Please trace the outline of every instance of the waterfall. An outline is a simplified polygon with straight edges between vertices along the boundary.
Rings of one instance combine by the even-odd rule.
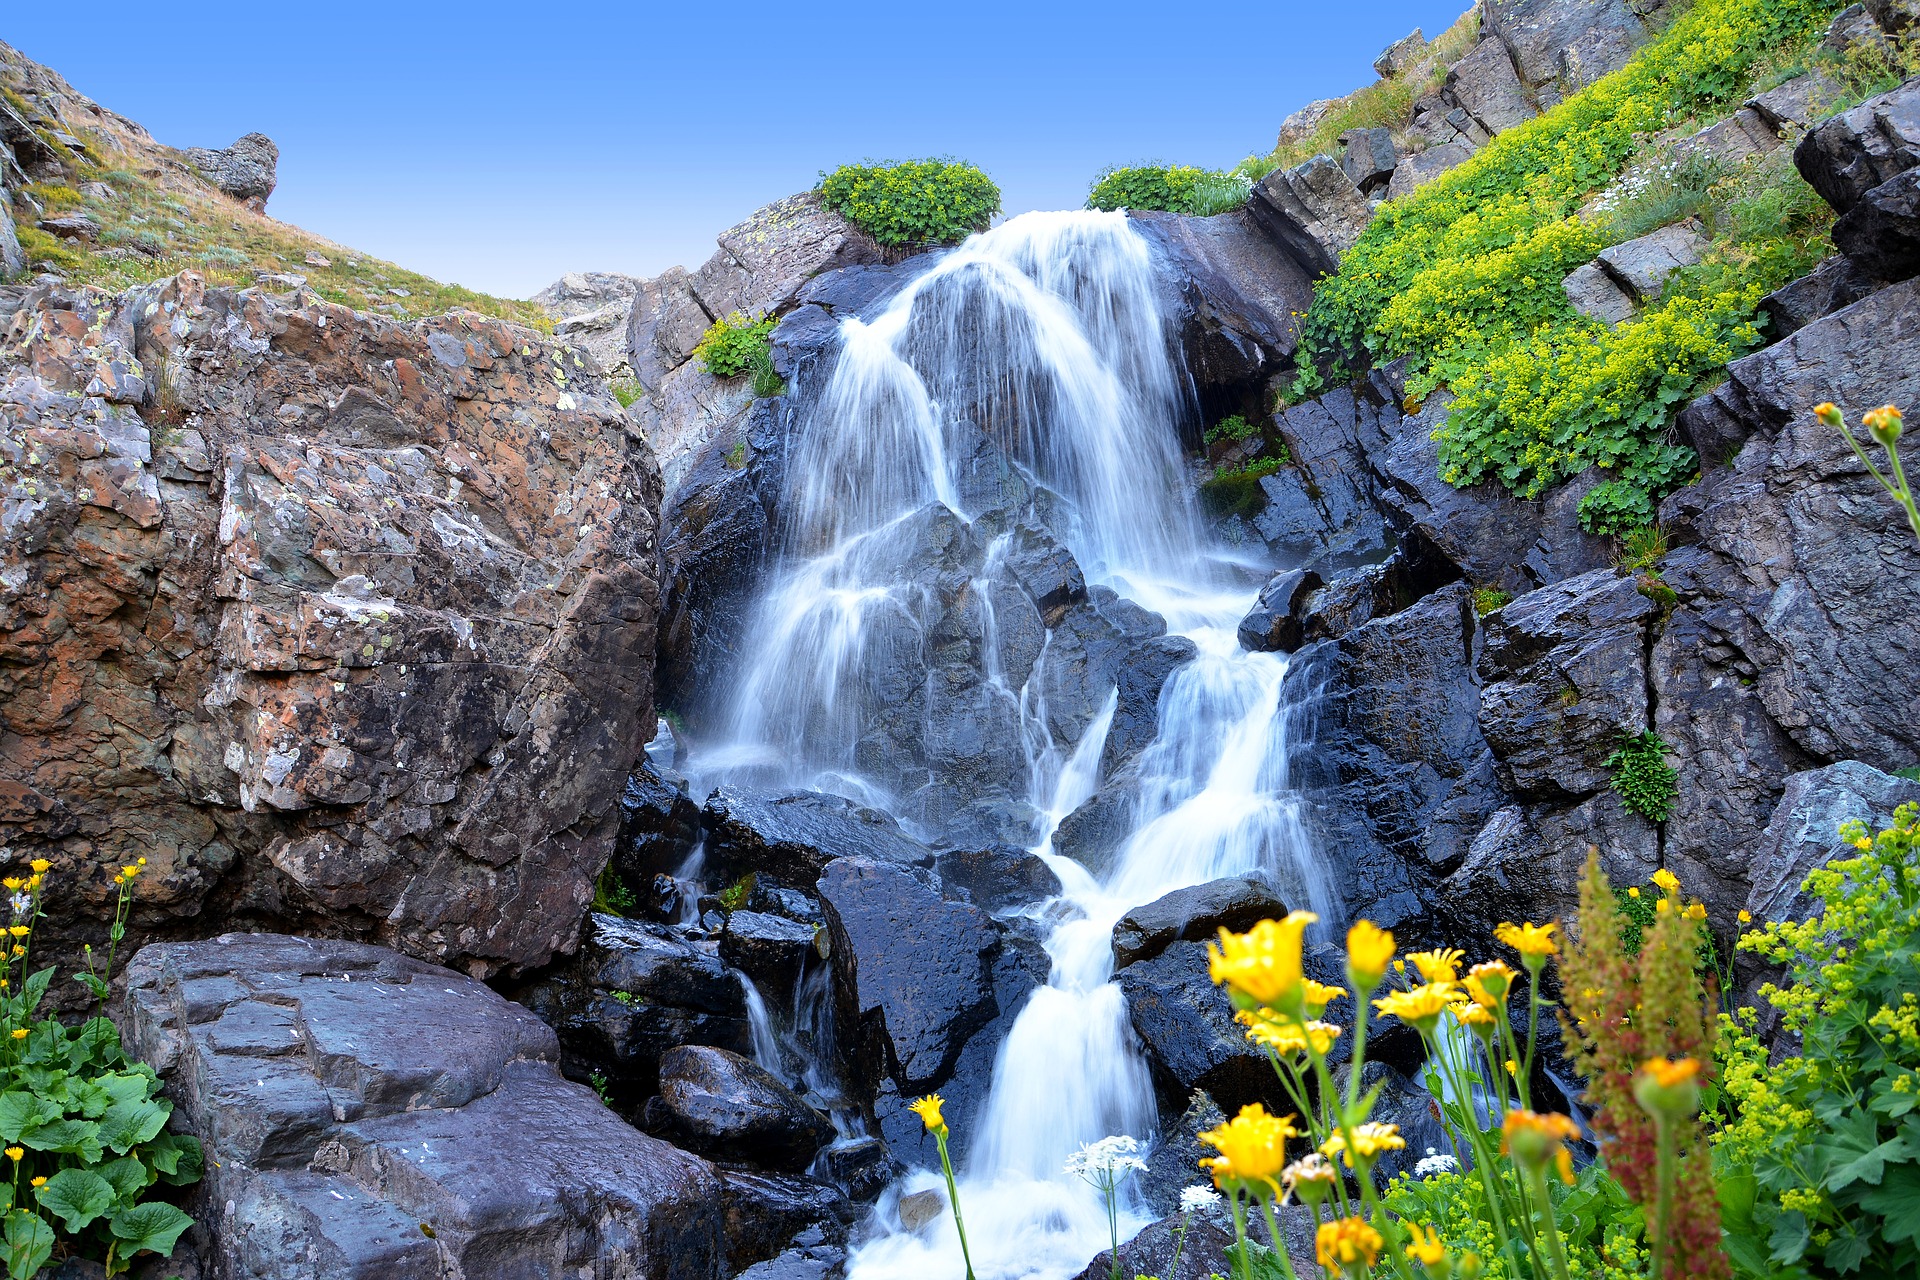
[[[728,743],[701,762],[708,773],[831,790],[900,812],[905,782],[876,763],[878,734],[905,732],[887,719],[917,692],[901,684],[902,654],[920,654],[956,578],[981,602],[973,643],[985,643],[981,686],[1015,736],[1007,768],[1021,772],[1035,849],[1060,875],[1065,892],[1026,910],[1049,925],[1050,980],[1029,997],[1001,1047],[960,1190],[979,1280],[1073,1277],[1107,1242],[1106,1212],[1092,1189],[1062,1173],[1069,1153],[1108,1134],[1152,1135],[1156,1103],[1112,970],[1111,929],[1126,911],[1180,887],[1262,869],[1274,875],[1298,903],[1328,909],[1328,890],[1311,855],[1287,773],[1286,657],[1243,651],[1234,629],[1257,595],[1258,580],[1202,535],[1178,436],[1187,378],[1172,347],[1147,246],[1120,213],[1024,214],[950,252],[870,320],[844,320],[841,351],[792,448],[781,514],[783,553],[729,686]],[[1134,760],[1130,833],[1101,875],[1052,850],[1055,827],[1097,789],[1118,691],[1073,736],[1046,704],[1052,632],[1018,673],[1000,663],[1002,619],[992,590],[1010,553],[1007,484],[1031,485],[1031,506],[1092,583],[1159,615],[1197,650],[1161,687],[1156,737]],[[910,1233],[885,1209],[850,1262],[851,1280],[956,1280],[963,1272],[951,1215]],[[938,557],[970,536],[976,548],[958,572]],[[902,1190],[940,1186],[936,1171],[916,1170]],[[997,455],[1017,477],[982,487]],[[1123,1206],[1127,1234],[1145,1224],[1139,1205]]]

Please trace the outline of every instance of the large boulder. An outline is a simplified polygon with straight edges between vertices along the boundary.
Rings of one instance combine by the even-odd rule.
[[[1755,921],[1796,921],[1808,919],[1819,906],[1802,888],[1808,874],[1835,859],[1858,854],[1839,839],[1839,828],[1848,821],[1861,821],[1872,835],[1889,826],[1893,812],[1903,804],[1920,802],[1920,782],[1888,775],[1857,761],[1843,761],[1823,768],[1794,774],[1785,779],[1779,804],[1754,849],[1751,861],[1751,888],[1745,907]]]
[[[835,1137],[831,1122],[761,1066],[736,1053],[718,1047],[685,1045],[669,1050],[660,1061],[660,1093],[646,1104],[646,1126],[660,1136],[709,1157],[792,1173],[805,1172],[818,1151]]]
[[[301,1275],[340,1280],[440,1280],[448,1274],[499,1276],[582,1272],[623,1280],[717,1280],[724,1272],[720,1183],[707,1162],[634,1130],[601,1105],[591,1090],[560,1078],[554,1033],[531,1014],[470,979],[375,946],[272,935],[228,935],[204,942],[151,945],[128,968],[125,1024],[130,1050],[158,1070],[183,1122],[206,1146],[206,1175],[193,1197],[202,1254],[215,1280]]]
[[[1873,189],[1920,163],[1920,76],[1891,91],[1875,97],[1814,127],[1797,145],[1793,157],[1801,175],[1842,215],[1850,211]]]
[[[1250,1102],[1260,1101],[1279,1114],[1298,1108],[1287,1105],[1278,1078],[1263,1051],[1248,1041],[1227,997],[1209,978],[1206,944],[1198,941],[1176,941],[1155,957],[1126,966],[1117,976],[1133,1028],[1147,1055],[1159,1090],[1168,1098],[1184,1098],[1202,1089],[1230,1114]]]
[[[1483,35],[1498,39],[1511,54],[1520,78],[1530,89],[1544,90],[1557,102],[1557,91],[1579,89],[1624,66],[1635,51],[1653,35],[1646,20],[1665,6],[1663,0],[1484,0],[1481,9]]]
[[[1516,73],[1508,48],[1498,39],[1486,38],[1448,71],[1445,87],[1446,96],[1467,112],[1489,134],[1496,134],[1512,128],[1538,113]]]
[[[861,1075],[890,1077],[905,1095],[927,1092],[950,1072],[965,1041],[997,1012],[988,960],[1000,941],[990,919],[974,905],[946,900],[909,867],[862,857],[843,857],[828,864],[817,888],[832,940],[840,1023],[856,1053],[866,1050],[879,1056]]]
[[[933,865],[934,852],[905,833],[891,815],[836,795],[817,792],[768,793],[745,788],[723,787],[710,795],[702,815],[707,834],[706,866],[724,883],[752,873],[789,886],[808,887],[821,876],[836,857],[855,856],[884,863],[926,867]]]
[[[608,377],[628,377],[632,372],[627,340],[632,307],[645,282],[618,273],[588,272],[567,274],[529,299],[554,320],[554,335],[581,347],[593,357],[601,371]]]
[[[1283,918],[1289,910],[1280,897],[1277,886],[1266,874],[1257,874],[1221,879],[1177,890],[1127,912],[1114,926],[1111,937],[1117,969],[1160,955],[1173,942],[1210,939],[1220,928],[1242,932],[1261,920]]]
[[[1901,280],[1920,273],[1920,169],[1911,169],[1866,192],[1855,206],[1838,220],[1833,231],[1834,243],[1860,265],[1860,269],[1886,280]]]
[[[1340,257],[1355,244],[1373,216],[1368,200],[1337,161],[1320,154],[1291,169],[1273,171],[1254,186],[1248,206],[1255,220],[1281,245],[1310,279],[1337,271]]]
[[[277,183],[278,148],[268,136],[256,132],[245,135],[224,149],[186,148],[182,153],[186,160],[221,191],[256,212],[262,212]]]
[[[0,561],[0,630],[7,636],[0,706],[21,747],[0,763],[12,847],[28,857],[46,852],[100,894],[112,868],[144,855],[152,867],[132,938],[215,930],[230,920],[320,924],[483,974],[538,966],[572,947],[596,877],[612,852],[621,786],[652,732],[657,476],[650,455],[578,353],[528,330],[465,312],[405,325],[350,311],[307,292],[211,289],[189,272],[118,296],[37,286],[0,313],[0,420],[27,487],[8,503]],[[54,937],[79,944],[95,911],[92,898],[55,908]]]

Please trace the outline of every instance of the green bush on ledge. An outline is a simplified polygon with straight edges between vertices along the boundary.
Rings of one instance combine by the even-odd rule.
[[[980,168],[955,160],[929,159],[847,165],[822,175],[818,188],[823,206],[848,218],[884,246],[952,244],[988,227],[1001,208],[1001,191]]]

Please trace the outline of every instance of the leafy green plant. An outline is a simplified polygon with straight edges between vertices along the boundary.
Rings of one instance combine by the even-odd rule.
[[[764,346],[755,350],[750,357],[749,369],[753,393],[756,398],[770,398],[786,394],[787,384],[774,367],[770,347]]]
[[[770,349],[769,339],[776,322],[773,316],[750,318],[737,311],[714,321],[695,345],[692,355],[701,360],[709,373],[718,378],[732,378],[748,372],[754,367],[755,360]]]
[[[1238,466],[1221,468],[1201,484],[1200,493],[1204,505],[1216,516],[1250,516],[1264,504],[1265,498],[1258,481],[1278,471],[1283,464],[1279,458],[1257,458]]]
[[[609,391],[623,409],[631,407],[646,393],[643,386],[636,378],[622,378],[609,383]]]
[[[1658,498],[1689,480],[1696,466],[1692,452],[1667,440],[1671,417],[1723,365],[1759,344],[1758,301],[1804,268],[1813,224],[1792,220],[1763,229],[1757,220],[1716,230],[1715,250],[1700,267],[1675,274],[1661,300],[1613,328],[1575,314],[1560,284],[1565,274],[1592,259],[1613,237],[1603,222],[1582,219],[1582,205],[1649,145],[1648,139],[1698,113],[1708,119],[1742,99],[1763,56],[1817,34],[1840,6],[1837,0],[1698,0],[1628,64],[1535,119],[1501,134],[1465,163],[1408,196],[1387,204],[1316,296],[1303,326],[1298,395],[1312,394],[1365,358],[1409,360],[1408,396],[1416,402],[1443,385],[1457,393],[1437,436],[1444,478],[1460,486],[1491,479],[1528,498],[1594,465],[1610,473],[1582,502],[1581,518],[1589,531],[1610,532],[1651,522]],[[1781,164],[1765,174],[1782,188],[1799,181]]]
[[[593,899],[590,905],[592,911],[623,917],[629,914],[636,905],[636,898],[632,890],[610,864],[603,869],[596,879]]]
[[[1626,530],[1619,537],[1619,552],[1616,562],[1619,566],[1634,572],[1650,571],[1669,551],[1669,543],[1665,531],[1655,523]]]
[[[971,233],[986,230],[1001,207],[1001,191],[979,168],[948,158],[846,165],[822,176],[818,187],[823,205],[852,220],[883,246],[955,244]]]
[[[1657,823],[1666,821],[1677,795],[1678,771],[1665,760],[1674,749],[1650,729],[1635,735],[1623,735],[1621,743],[1604,763],[1615,772],[1611,784],[1627,809]]]
[[[748,450],[745,440],[734,443],[727,453],[726,461],[729,468],[737,471],[746,467]]]
[[[1204,216],[1230,211],[1244,203],[1252,183],[1245,175],[1235,171],[1213,171],[1190,166],[1158,165],[1111,167],[1096,177],[1085,206],[1091,209],[1160,210]]]
[[[744,908],[751,896],[757,880],[756,873],[749,872],[717,895],[719,909],[724,917],[729,917],[735,912]]]
[[[204,1164],[197,1140],[165,1131],[173,1109],[151,1067],[128,1060],[114,1024],[100,1013],[72,1029],[53,1016],[36,1016],[54,975],[53,967],[27,972],[50,862],[34,860],[29,876],[4,879],[11,919],[0,988],[0,1132],[10,1180],[0,1184],[0,1213],[4,1213],[4,1258],[11,1280],[28,1280],[62,1244],[70,1254],[103,1262],[108,1276],[124,1273],[140,1252],[168,1255],[192,1219],[172,1204],[146,1197],[155,1185],[180,1186],[198,1181]],[[74,977],[103,1003],[117,945],[123,937],[134,883],[144,864],[143,859],[115,875],[116,902],[105,966],[96,973],[90,948],[87,971]]]
[[[1740,939],[1739,948],[1786,969],[1784,983],[1763,986],[1761,996],[1782,1013],[1784,1030],[1801,1038],[1801,1055],[1775,1061],[1751,1033],[1752,1011],[1725,1020],[1724,1087],[1734,1116],[1716,1138],[1728,1248],[1745,1273],[1758,1277],[1850,1276],[1885,1277],[1920,1275],[1920,946],[1919,807],[1909,803],[1874,837],[1858,820],[1843,825],[1840,838],[1856,852],[1808,875],[1802,889],[1819,904],[1808,921],[1770,923]]]
[[[1235,414],[1222,419],[1213,426],[1206,429],[1203,434],[1204,442],[1210,446],[1226,442],[1241,442],[1253,438],[1259,434],[1259,427],[1249,422],[1243,415]]]
[[[1473,589],[1472,597],[1475,611],[1478,616],[1484,617],[1502,608],[1512,600],[1511,594],[1499,586],[1491,585],[1483,585]]]

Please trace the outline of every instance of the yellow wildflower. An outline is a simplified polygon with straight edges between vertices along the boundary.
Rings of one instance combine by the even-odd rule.
[[[1636,886],[1632,886],[1627,891],[1630,897],[1637,900],[1641,895],[1639,888]]]
[[[20,925],[15,925],[7,927],[6,932],[14,938],[22,938],[28,935],[31,931],[30,926]]]
[[[945,1137],[949,1131],[942,1115],[943,1100],[937,1093],[923,1097],[909,1105],[909,1109],[921,1118],[926,1130],[940,1137]]]
[[[16,1040],[21,1040],[27,1038],[31,1032],[26,1028],[16,1028],[11,1033],[12,1038]]]
[[[1633,1085],[1634,1098],[1647,1113],[1670,1121],[1684,1119],[1698,1110],[1700,1100],[1698,1082],[1700,1063],[1691,1056],[1678,1059],[1652,1058],[1642,1063]]]
[[[1475,1029],[1483,1027],[1492,1027],[1495,1023],[1495,1018],[1487,1008],[1476,1002],[1462,1002],[1451,1005],[1450,1009],[1458,1024],[1464,1027]]]
[[[1321,1152],[1330,1158],[1337,1155],[1344,1156],[1349,1168],[1353,1168],[1355,1154],[1362,1162],[1369,1163],[1387,1151],[1405,1149],[1405,1140],[1400,1136],[1397,1124],[1374,1122],[1368,1122],[1352,1127],[1353,1149],[1349,1152],[1345,1132],[1333,1132],[1321,1147]]]
[[[8,877],[0,880],[0,886],[4,886],[9,892],[17,892],[22,888],[25,882],[20,877]]]
[[[13,1161],[17,1163],[23,1159],[25,1154],[24,1148],[17,1146],[5,1147],[5,1154]]]
[[[1666,893],[1673,894],[1679,891],[1680,885],[1676,876],[1669,870],[1664,867],[1655,872],[1651,878],[1653,883]]]
[[[38,1188],[45,1185],[48,1179],[45,1175],[36,1176],[30,1180],[30,1185],[35,1188]]]
[[[1333,1189],[1338,1177],[1337,1171],[1324,1155],[1318,1152],[1313,1152],[1288,1165],[1282,1172],[1282,1181],[1288,1194],[1311,1206],[1317,1207]]]
[[[32,871],[37,874],[43,874],[49,870],[52,865],[50,861],[43,858],[32,860],[29,864]]]
[[[1391,932],[1380,928],[1370,921],[1361,918],[1350,928],[1347,939],[1349,973],[1356,987],[1368,992],[1379,985],[1393,957],[1395,942]]]
[[[1210,976],[1214,983],[1227,985],[1234,994],[1255,1005],[1282,1008],[1299,1000],[1303,979],[1301,955],[1303,930],[1319,919],[1313,913],[1295,911],[1280,921],[1264,920],[1242,935],[1220,929],[1218,945],[1209,944]]]
[[[1431,1029],[1434,1023],[1445,1009],[1462,998],[1455,984],[1446,982],[1433,982],[1404,991],[1393,992],[1372,1002],[1382,1016],[1395,1017],[1423,1031]]]
[[[1490,1009],[1500,1007],[1518,976],[1518,972],[1504,961],[1496,960],[1477,964],[1470,969],[1465,984],[1467,992],[1474,1002]]]
[[[1289,1138],[1300,1136],[1290,1117],[1271,1117],[1259,1102],[1245,1105],[1236,1117],[1198,1136],[1200,1141],[1214,1148],[1221,1154],[1200,1160],[1199,1165],[1210,1172],[1216,1187],[1240,1186],[1260,1196],[1279,1195],[1282,1189],[1277,1178],[1286,1166],[1285,1145]]]
[[[1465,955],[1460,949],[1440,949],[1421,952],[1410,953],[1407,957],[1416,967],[1425,981],[1429,983],[1452,983],[1458,980],[1458,967]]]
[[[1235,1016],[1247,1028],[1246,1037],[1251,1042],[1272,1048],[1279,1054],[1305,1053],[1311,1048],[1314,1054],[1324,1057],[1343,1030],[1337,1025],[1315,1020],[1303,1024],[1281,1016],[1263,1016],[1264,1011],[1242,1011]]]
[[[1345,988],[1324,984],[1307,977],[1302,983],[1303,1001],[1308,1018],[1318,1017],[1332,1000],[1348,994]]]
[[[1543,925],[1526,924],[1517,925],[1504,921],[1495,930],[1496,938],[1519,952],[1531,968],[1555,953],[1557,948],[1552,935],[1557,926],[1550,922]]]
[[[1444,1246],[1434,1228],[1408,1223],[1409,1241],[1406,1251],[1409,1258],[1425,1266],[1437,1266],[1445,1260],[1446,1255]]]
[[[1743,908],[1738,912],[1737,919],[1740,924],[1745,925],[1752,923],[1752,918],[1748,910]]]
[[[1702,903],[1696,902],[1689,905],[1684,913],[1687,918],[1696,921],[1704,921],[1706,917],[1706,910]]]
[[[1321,1224],[1316,1234],[1316,1257],[1322,1267],[1360,1272],[1370,1268],[1376,1263],[1384,1243],[1382,1236],[1364,1218],[1354,1216]]]
[[[1579,1126],[1565,1115],[1516,1109],[1509,1112],[1503,1122],[1501,1151],[1511,1155],[1522,1168],[1537,1171],[1550,1162],[1554,1163],[1563,1181],[1572,1182],[1571,1157],[1564,1144],[1580,1137]]]

